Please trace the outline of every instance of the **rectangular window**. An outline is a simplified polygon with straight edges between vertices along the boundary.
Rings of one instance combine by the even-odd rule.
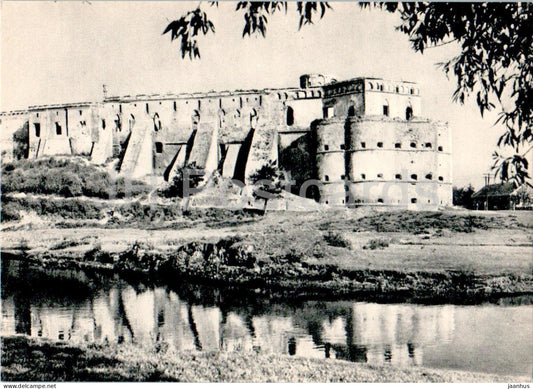
[[[341,150],[345,150],[345,145],[343,144],[341,144],[340,147]]]
[[[35,136],[38,137],[40,137],[40,132],[41,128],[40,127],[40,123],[34,123]]]
[[[61,135],[62,133],[62,128],[60,124],[58,123],[60,122],[56,122],[55,124],[56,128],[56,135]]]
[[[395,148],[400,149],[401,147],[401,143],[395,143]]]
[[[443,151],[443,147],[442,146],[438,146],[438,151],[442,152]]]
[[[383,146],[383,142],[378,142],[377,145],[378,148],[382,148]]]
[[[364,148],[362,149],[366,148],[366,143],[365,142],[361,142],[361,148]]]
[[[329,145],[324,145],[324,150],[327,151],[329,150]]]
[[[364,179],[366,178],[366,175],[365,174],[361,174],[361,178]]]
[[[161,142],[157,142],[155,143],[156,153],[162,153],[163,151],[163,144]]]
[[[402,179],[402,175],[401,174],[397,174],[396,173],[395,178],[401,180]]]
[[[387,105],[383,105],[383,115],[388,117],[389,115],[389,106]]]
[[[324,181],[329,181],[329,176],[327,175],[324,176]]]
[[[411,198],[411,203],[417,203],[417,199],[415,198]]]

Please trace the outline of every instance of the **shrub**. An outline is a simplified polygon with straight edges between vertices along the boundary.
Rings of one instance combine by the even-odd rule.
[[[363,249],[371,249],[369,250],[382,249],[388,247],[389,247],[389,243],[387,240],[381,239],[373,239],[369,241],[367,245],[363,246]]]
[[[324,240],[331,246],[338,247],[351,248],[351,243],[340,234],[335,232],[329,231],[328,233],[324,235]]]

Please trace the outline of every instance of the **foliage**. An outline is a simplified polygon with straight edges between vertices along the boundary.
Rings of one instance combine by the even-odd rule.
[[[200,53],[198,45],[198,38],[201,34],[205,35],[215,32],[215,26],[204,11],[201,10],[201,3],[197,8],[184,14],[178,19],[174,20],[168,24],[162,35],[170,33],[171,41],[179,40],[180,44],[180,52],[183,59],[186,55],[191,59],[200,58]],[[264,37],[266,35],[268,18],[276,13],[284,12],[286,14],[289,7],[289,2],[257,2],[237,2],[235,10],[243,13],[245,23],[243,28],[242,37],[260,34]],[[328,9],[332,9],[327,2],[315,2],[295,2],[296,10],[299,17],[298,29],[305,25],[312,24],[318,14],[321,19]],[[218,2],[210,2],[211,6],[218,7]]]
[[[331,246],[338,247],[351,248],[351,244],[350,241],[345,238],[340,234],[336,232],[329,231],[328,233],[324,235],[324,240]]]
[[[255,186],[253,193],[254,197],[264,199],[268,202],[268,199],[279,197],[283,190],[286,183],[284,175],[279,169],[275,163],[271,161],[265,164],[249,177],[251,181]]]
[[[453,187],[453,204],[457,206],[462,206],[471,210],[473,207],[472,195],[476,192],[473,187],[470,183],[468,187],[462,188]]]
[[[167,198],[178,197],[182,198],[187,197],[192,193],[188,193],[188,189],[194,189],[198,187],[203,180],[203,171],[197,167],[195,161],[183,167],[178,169],[170,185],[160,193]]]
[[[113,198],[135,197],[149,192],[150,188],[141,182],[119,178],[115,180],[106,172],[95,166],[66,158],[58,159],[53,157],[37,160],[22,160],[11,164],[7,164],[2,167],[2,193],[18,192],[38,194],[53,194],[68,197],[86,196],[106,199]]]
[[[29,126],[27,121],[23,126],[14,132],[12,137],[14,146],[13,149],[13,158],[17,160],[23,159],[28,157],[29,149]]]
[[[363,246],[363,249],[371,249],[369,250],[383,249],[387,247],[389,247],[389,241],[387,240],[382,239],[378,238],[379,239],[371,239],[368,243],[368,244]]]
[[[498,152],[494,152],[495,165],[502,180],[514,179],[518,183],[524,183],[529,177],[526,155],[533,143],[532,115],[533,111],[533,4],[529,3],[376,3],[376,7],[400,14],[402,22],[398,30],[408,35],[414,50],[423,53],[425,49],[456,41],[461,47],[461,53],[440,65],[447,75],[453,72],[457,81],[457,87],[452,98],[462,104],[468,96],[474,95],[481,114],[498,106],[500,113],[497,123],[504,124],[505,130],[497,144],[514,148],[514,155],[506,157]],[[365,2],[364,7],[370,4]]]
[[[494,152],[494,167],[504,182],[511,179],[520,184],[529,180],[527,153],[533,146],[533,128],[532,124],[533,100],[533,3],[486,3],[478,2],[468,3],[412,2],[406,3],[384,2],[374,3],[362,2],[361,7],[373,7],[401,15],[401,24],[396,28],[408,36],[414,50],[422,53],[429,48],[455,42],[460,46],[461,53],[440,65],[447,75],[453,73],[457,81],[457,87],[452,98],[462,104],[470,95],[474,95],[482,117],[485,111],[499,107],[500,115],[497,123],[504,124],[505,130],[498,141],[498,145],[512,149],[512,155]],[[196,38],[200,31],[205,35],[215,29],[200,7],[188,13],[180,19],[170,23],[165,32],[172,32],[172,40],[180,38],[182,58],[187,54],[191,58],[200,56]],[[257,34],[265,36],[268,18],[276,13],[286,12],[291,2],[238,2],[236,12],[244,12],[243,36]],[[296,2],[296,8],[299,15],[299,28],[306,24],[312,24],[314,15],[319,14],[321,19],[331,6],[326,2]]]

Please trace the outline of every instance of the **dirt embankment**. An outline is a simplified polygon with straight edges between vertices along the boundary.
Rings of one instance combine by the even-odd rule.
[[[359,211],[342,211],[299,214],[272,213],[265,216],[204,212],[183,217],[176,228],[137,229],[58,226],[48,223],[31,223],[5,228],[2,234],[3,255],[20,256],[44,266],[103,269],[125,274],[174,280],[180,278],[192,281],[242,286],[252,290],[263,289],[308,296],[344,296],[362,294],[390,298],[395,296],[410,301],[454,302],[471,303],[512,295],[533,293],[533,274],[531,226],[524,223],[531,213],[429,212],[379,212],[366,209]]]

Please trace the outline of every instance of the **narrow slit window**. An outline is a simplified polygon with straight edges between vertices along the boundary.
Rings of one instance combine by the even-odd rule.
[[[324,176],[324,181],[327,181],[325,182],[329,181],[329,176],[327,175]]]
[[[150,104],[146,103],[145,108],[146,109],[146,113],[149,113],[149,105]]]
[[[34,123],[35,136],[38,137],[40,137],[41,128],[40,127],[40,123]]]
[[[383,115],[388,117],[389,115],[389,106],[387,105],[383,105]]]
[[[62,133],[62,128],[59,122],[57,122],[55,123],[56,131],[56,135],[61,135]]]

